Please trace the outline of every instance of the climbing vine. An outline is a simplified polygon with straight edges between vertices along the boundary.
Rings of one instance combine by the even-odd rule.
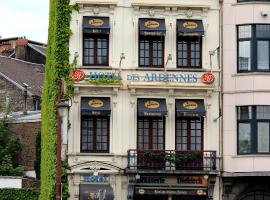
[[[68,47],[69,39],[72,33],[69,27],[71,18],[71,13],[73,9],[78,9],[77,5],[69,6],[69,0],[50,0],[49,28],[46,63],[45,72],[45,79],[43,84],[42,99],[42,123],[41,144],[42,148],[41,155],[41,184],[39,200],[49,200],[54,199],[55,195],[56,165],[56,148],[57,126],[57,117],[56,102],[61,98],[70,98],[73,94],[73,82],[69,76],[70,73],[76,64],[76,58],[73,63],[69,64],[69,49]],[[62,78],[65,80],[65,96],[60,95],[61,89],[59,86]]]

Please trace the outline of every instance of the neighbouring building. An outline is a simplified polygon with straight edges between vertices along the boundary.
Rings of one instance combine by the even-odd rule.
[[[45,64],[46,60],[46,45],[42,43],[26,39],[26,38],[13,37],[11,38],[4,38],[0,39],[0,55],[10,57],[29,62],[41,64]]]
[[[270,185],[269,181],[270,171],[270,159],[269,155],[270,151],[270,93],[269,89],[270,81],[270,66],[269,61],[270,43],[270,6],[269,1],[245,0],[223,0],[223,104],[223,165],[222,169],[223,189],[223,200],[257,200],[261,199],[270,200]]]
[[[69,115],[71,125],[68,134],[66,151],[69,165],[69,183],[70,199],[75,200],[101,199],[112,200],[145,200],[193,200],[220,199],[220,174],[219,170],[221,143],[220,72],[219,54],[220,40],[220,3],[216,0],[179,1],[175,0],[73,0],[80,7],[79,11],[73,11],[71,25],[72,35],[69,42],[70,62],[76,57],[79,64],[71,75],[74,80],[74,96],[71,100],[72,104]]]
[[[0,101],[1,103],[0,112],[5,112],[10,105],[9,112],[25,111],[23,112],[30,111],[40,110],[42,85],[44,74],[44,64],[37,64],[24,61],[4,56],[0,56]]]

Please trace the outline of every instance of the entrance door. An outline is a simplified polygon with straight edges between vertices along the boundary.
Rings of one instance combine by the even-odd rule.
[[[138,167],[141,168],[164,168],[164,159],[161,157],[165,155],[164,149],[165,145],[165,121],[164,117],[140,117],[138,118],[137,141],[137,149]]]
[[[176,149],[176,153],[175,157],[176,167],[179,169],[188,169],[186,170],[201,169],[203,166],[203,118],[201,117],[193,117],[195,118],[187,117],[176,118],[176,132],[175,139],[176,143],[175,145]]]

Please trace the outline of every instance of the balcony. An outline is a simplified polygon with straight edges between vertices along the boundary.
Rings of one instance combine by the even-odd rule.
[[[216,151],[186,151],[164,150],[128,150],[128,164],[127,171],[137,171],[141,170],[145,171],[156,170],[169,171],[182,170],[205,171],[215,171],[217,167],[216,164]]]

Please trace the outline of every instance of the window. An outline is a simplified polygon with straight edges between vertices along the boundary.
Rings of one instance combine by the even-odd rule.
[[[162,68],[164,65],[164,36],[144,36],[140,35],[139,38],[139,66],[142,67],[157,67]]]
[[[201,37],[186,37],[178,36],[177,43],[177,67],[180,68],[200,68],[202,67],[201,56],[202,42]]]
[[[203,139],[203,133],[202,135],[203,127],[202,129],[203,124],[202,122],[203,118],[201,117],[194,117],[196,118],[190,117],[182,117],[176,119],[176,140],[175,138],[176,144],[176,150],[185,151],[191,150],[195,151],[199,151],[203,149],[202,143]]]
[[[109,45],[108,43],[109,39],[109,35],[107,34],[92,34],[84,33],[83,46],[83,64],[91,66],[91,65],[102,66],[106,66],[110,65],[108,63]]]
[[[109,136],[110,120],[109,116],[86,116],[82,115],[81,130],[81,151],[84,152],[109,152]]]
[[[164,150],[165,144],[164,146],[165,135],[165,131],[164,133],[165,127],[165,122],[164,117],[139,117],[138,119],[138,123],[137,148],[140,150]]]
[[[244,25],[238,26],[238,72],[242,72],[263,71],[270,71],[269,58],[270,54],[270,44],[269,46],[270,38],[270,25],[256,24],[254,25]]]
[[[238,136],[238,154],[242,154],[263,153],[270,153],[270,139],[269,135],[270,131],[270,106],[241,106],[237,108],[237,114]]]

